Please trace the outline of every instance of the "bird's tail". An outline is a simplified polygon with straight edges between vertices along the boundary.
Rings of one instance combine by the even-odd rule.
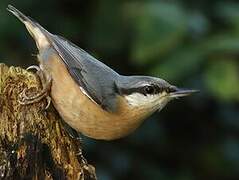
[[[17,9],[11,5],[8,5],[7,11],[8,10],[10,12],[20,20],[26,27],[29,32],[36,42],[38,49],[45,48],[43,47],[49,46],[49,37],[50,33],[46,30],[39,24],[29,17],[25,15]]]

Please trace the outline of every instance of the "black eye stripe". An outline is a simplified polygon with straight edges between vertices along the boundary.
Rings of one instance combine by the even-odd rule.
[[[133,93],[140,93],[144,95],[151,94],[157,94],[162,92],[166,89],[165,88],[157,86],[158,85],[146,85],[141,87],[135,88],[126,89],[124,88],[120,88],[119,91],[120,94],[129,95]]]
[[[146,85],[148,86],[144,86],[142,89],[142,90],[145,95],[150,94],[156,94],[160,93],[161,90],[158,86],[154,85]]]
[[[155,94],[156,90],[157,89],[153,86],[145,86],[143,90],[145,91],[145,94]]]

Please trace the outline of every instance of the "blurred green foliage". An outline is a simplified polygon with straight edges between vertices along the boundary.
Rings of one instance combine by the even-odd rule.
[[[120,179],[130,179],[201,180],[213,179],[222,180],[239,180],[239,2],[234,0],[205,0],[201,1],[179,0],[141,0],[137,1],[117,0],[105,0],[73,1],[62,0],[34,1],[30,0],[18,1],[14,0],[11,3],[35,19],[52,33],[60,34],[69,39],[121,73],[126,74],[145,74],[161,77],[176,85],[184,87],[190,87],[201,90],[200,94],[177,101],[172,102],[161,112],[154,115],[144,123],[142,127],[130,136],[121,140],[110,142],[96,141],[84,138],[83,142],[87,159],[95,165],[99,178],[103,180]],[[0,60],[10,65],[28,66],[36,63],[36,58],[31,56],[32,52],[36,52],[33,42],[23,26],[4,10],[10,1],[0,0]]]

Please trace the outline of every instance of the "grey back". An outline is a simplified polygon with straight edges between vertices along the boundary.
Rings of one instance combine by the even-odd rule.
[[[116,107],[116,90],[117,82],[119,78],[119,74],[83,50],[64,38],[56,35],[50,34],[52,44],[61,57],[67,68],[70,74],[77,84],[83,88],[93,99],[96,102],[104,109],[110,111],[115,111]]]

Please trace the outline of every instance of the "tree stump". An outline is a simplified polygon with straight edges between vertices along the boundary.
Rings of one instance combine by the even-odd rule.
[[[47,102],[46,99],[41,100],[40,102],[28,105],[21,105],[19,102],[19,96],[22,91],[27,88],[29,93],[33,94],[39,91],[42,87],[36,74],[17,67],[8,67],[4,64],[0,64],[0,179],[75,179],[73,180],[80,179],[96,179],[95,170],[93,166],[89,165],[82,155],[82,151],[79,140],[71,137],[64,128],[62,121],[57,112],[52,105],[45,111],[45,107]]]

